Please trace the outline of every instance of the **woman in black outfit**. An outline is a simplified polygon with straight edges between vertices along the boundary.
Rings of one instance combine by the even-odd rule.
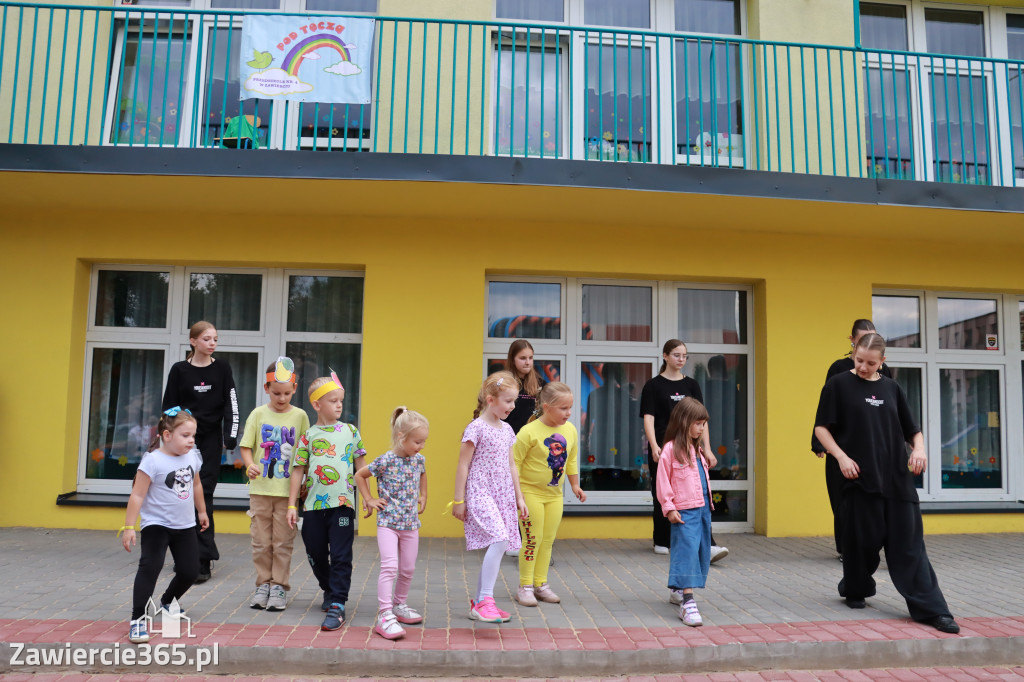
[[[163,409],[179,406],[190,411],[197,422],[195,445],[203,459],[200,475],[209,525],[205,532],[198,533],[200,570],[197,582],[204,582],[212,576],[211,562],[220,559],[215,540],[213,496],[217,483],[224,449],[232,450],[236,447],[239,423],[238,404],[231,368],[227,362],[211,357],[217,346],[217,331],[210,322],[200,321],[190,327],[189,341],[193,350],[186,356],[186,360],[175,363],[170,370],[163,399]]]

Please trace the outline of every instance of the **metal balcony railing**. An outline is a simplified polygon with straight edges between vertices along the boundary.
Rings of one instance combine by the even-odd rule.
[[[850,177],[879,177],[1009,186],[1024,185],[1024,61],[872,50],[675,33],[552,25],[375,17],[372,104],[319,104],[256,99],[239,101],[239,46],[243,13],[181,9],[105,8],[0,2],[0,142],[65,145],[306,150],[505,156],[712,166]]]

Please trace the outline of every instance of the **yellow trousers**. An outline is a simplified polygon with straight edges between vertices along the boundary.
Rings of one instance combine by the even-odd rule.
[[[548,569],[550,565],[553,544],[563,513],[563,500],[560,496],[556,498],[537,495],[524,488],[523,494],[529,513],[528,519],[519,521],[523,541],[523,545],[519,555],[519,582],[521,586],[530,585],[539,587],[547,582]]]

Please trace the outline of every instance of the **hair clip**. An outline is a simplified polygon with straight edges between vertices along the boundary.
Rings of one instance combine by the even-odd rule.
[[[163,414],[169,417],[173,417],[177,416],[180,412],[184,411],[186,413],[191,416],[192,414],[189,409],[182,408],[179,406],[175,406],[164,411]]]
[[[539,417],[541,413],[541,410],[538,408],[532,412],[532,416],[537,417]]]
[[[499,378],[497,382],[496,381],[496,386],[500,387],[502,384],[504,380],[503,378]]]

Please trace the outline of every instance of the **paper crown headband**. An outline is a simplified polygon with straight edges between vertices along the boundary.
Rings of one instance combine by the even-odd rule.
[[[315,390],[310,396],[310,400],[318,400],[329,392],[336,390],[345,390],[337,375],[332,369],[330,371],[331,380],[327,382]]]
[[[297,383],[297,378],[294,369],[294,363],[290,358],[282,356],[277,359],[274,371],[266,373],[266,383]]]

